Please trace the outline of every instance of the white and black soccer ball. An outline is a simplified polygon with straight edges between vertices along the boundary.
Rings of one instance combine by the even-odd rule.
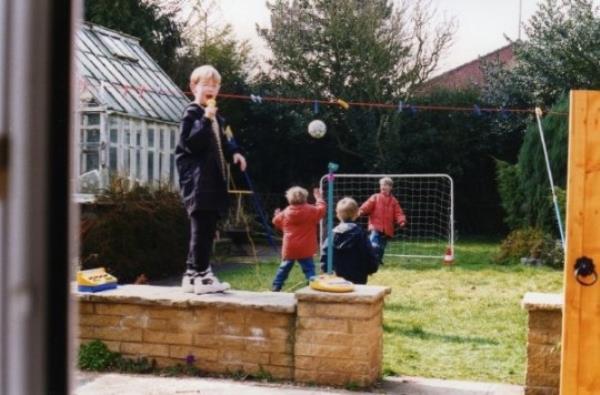
[[[312,121],[311,121],[308,126],[308,132],[311,137],[318,139],[323,138],[326,133],[327,129],[325,123],[322,121],[317,119]]]

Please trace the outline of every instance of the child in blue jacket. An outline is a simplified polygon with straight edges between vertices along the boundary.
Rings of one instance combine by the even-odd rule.
[[[358,216],[359,207],[356,201],[350,197],[345,197],[338,202],[336,208],[336,215],[340,222],[333,230],[333,269],[336,275],[357,284],[366,284],[368,275],[375,273],[378,269],[378,260],[373,250],[367,234],[359,225],[354,222]],[[321,259],[321,269],[326,272],[327,258],[327,246],[328,240],[326,239],[323,245]]]

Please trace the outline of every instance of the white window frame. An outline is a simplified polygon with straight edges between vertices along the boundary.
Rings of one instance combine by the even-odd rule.
[[[97,170],[102,170],[102,150],[101,150],[103,138],[102,128],[103,124],[102,119],[102,113],[99,111],[81,111],[77,120],[79,126],[77,140],[78,138],[79,161],[78,159],[79,167],[79,175],[94,169],[88,169],[86,165],[88,163],[84,158],[84,152],[89,150],[84,148],[89,144],[95,144],[88,142],[88,131],[94,130],[98,130],[98,145],[96,149],[98,156],[98,165]],[[91,125],[87,122],[90,114],[98,115],[99,119],[99,124]],[[91,151],[94,149],[88,149]]]

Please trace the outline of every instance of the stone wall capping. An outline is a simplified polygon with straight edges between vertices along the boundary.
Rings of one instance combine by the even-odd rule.
[[[522,302],[522,307],[526,310],[530,311],[537,310],[543,310],[547,311],[556,310],[562,310],[563,307],[564,297],[562,293],[545,293],[529,292],[524,295]]]
[[[317,291],[310,288],[309,286],[296,291],[295,296],[297,300],[302,301],[336,303],[372,303],[382,299],[387,295],[391,293],[391,287],[377,286],[355,285],[355,288],[353,292],[343,293],[337,293]]]
[[[296,301],[293,293],[278,292],[256,292],[232,290],[225,293],[200,295],[182,293],[179,287],[144,285],[120,285],[116,289],[93,293],[78,292],[75,284],[72,295],[80,302],[120,303],[142,305],[151,305],[182,308],[208,306],[216,308],[244,308],[269,312],[296,313]]]

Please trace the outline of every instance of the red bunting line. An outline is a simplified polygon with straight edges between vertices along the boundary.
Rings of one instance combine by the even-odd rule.
[[[347,102],[341,99],[324,100],[320,99],[295,98],[272,96],[247,95],[228,93],[219,93],[219,97],[226,99],[248,100],[258,103],[262,103],[262,101],[304,105],[306,104],[313,105],[318,104],[339,106],[345,109],[349,106],[369,108],[397,109],[416,110],[444,111],[465,112],[475,112],[475,108],[471,107],[436,105],[417,105],[408,103],[396,104],[373,102]],[[137,86],[118,83],[112,83],[115,85],[119,85],[125,94],[136,91],[141,98],[146,93],[155,93],[161,95],[178,95],[180,91],[166,91],[162,89],[158,90],[149,89],[147,86]],[[516,108],[503,108],[483,107],[476,110],[479,115],[486,112],[491,113],[535,113],[535,108],[528,109]],[[561,115],[561,116],[568,115],[568,112],[548,111],[543,111],[544,114]],[[82,91],[86,88],[87,79],[83,78],[80,80]],[[193,96],[191,92],[183,92],[189,96]]]
[[[328,105],[334,105],[339,106],[338,100],[325,100],[298,98],[290,98],[271,96],[261,96],[263,101],[279,102],[297,104],[311,104],[316,103]],[[407,110],[413,108],[417,110],[451,111],[462,112],[473,112],[475,108],[469,107],[434,105],[417,105],[405,103],[403,105]],[[348,106],[375,108],[398,109],[398,104],[370,102],[355,102],[347,101]],[[522,113],[535,113],[535,108],[529,109],[507,108],[499,108],[483,107],[478,110],[484,112],[494,112],[501,113],[505,112]],[[252,100],[250,96],[246,95],[223,93],[219,93],[219,97],[230,99]],[[565,112],[549,111],[544,111],[545,114],[562,115],[569,115]],[[186,94],[191,95],[191,92],[185,92]]]

